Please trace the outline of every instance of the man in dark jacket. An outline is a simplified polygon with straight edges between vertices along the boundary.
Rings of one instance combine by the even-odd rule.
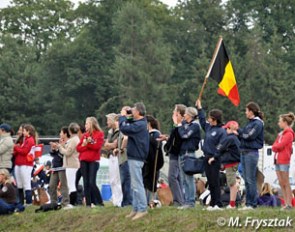
[[[131,184],[133,192],[133,211],[126,218],[132,218],[132,220],[136,220],[143,217],[147,214],[147,201],[143,183],[142,169],[144,162],[147,158],[149,149],[149,135],[147,127],[147,121],[145,117],[146,112],[145,107],[143,103],[136,103],[132,109],[132,112],[127,112],[123,107],[119,121],[119,129],[124,135],[128,136],[127,151],[128,161],[130,170],[131,180]]]
[[[169,154],[169,165],[168,178],[169,186],[173,195],[173,199],[174,205],[179,206],[183,206],[184,204],[184,200],[183,189],[181,185],[180,173],[180,169],[178,159],[180,152],[180,151],[182,140],[178,132],[178,128],[176,124],[172,129],[169,137],[164,147],[165,151]],[[179,121],[182,121],[185,113],[186,107],[187,106],[180,104],[176,104],[173,113],[173,115],[176,115],[179,119]]]

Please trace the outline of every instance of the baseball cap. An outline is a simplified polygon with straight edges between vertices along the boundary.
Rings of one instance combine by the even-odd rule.
[[[239,126],[238,122],[234,121],[229,121],[222,127],[226,129],[233,127],[236,129],[240,128],[239,127]]]

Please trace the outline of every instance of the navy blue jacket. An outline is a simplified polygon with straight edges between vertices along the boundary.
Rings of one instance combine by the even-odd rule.
[[[257,150],[262,148],[264,143],[264,124],[263,122],[260,118],[256,117],[253,119],[251,119],[243,129],[239,129],[239,136],[241,143],[241,150]]]
[[[180,154],[182,155],[187,153],[192,153],[199,149],[199,143],[201,139],[200,127],[198,123],[195,121],[188,123],[185,121],[183,121],[181,126],[178,127],[178,132],[182,142],[180,150]]]
[[[60,168],[61,169],[65,169],[61,167],[63,167],[63,155],[58,151],[52,150],[54,151],[50,151],[50,155],[53,157],[52,162],[52,169],[56,169],[56,170]]]
[[[176,127],[171,130],[170,135],[167,141],[167,142],[164,147],[165,151],[166,152],[168,153],[171,160],[178,160],[178,157],[180,153],[181,143],[182,145],[182,140],[178,132],[179,127]]]
[[[219,158],[220,156],[221,163],[224,164],[230,164],[240,162],[240,142],[238,138],[235,134],[227,134],[226,136],[222,138],[221,142],[217,145],[217,152],[214,157]]]
[[[212,126],[206,121],[205,113],[203,109],[198,109],[198,113],[200,124],[202,128],[205,132],[205,137],[203,147],[203,151],[206,157],[213,157],[218,152],[217,147],[217,145],[222,141],[220,140],[226,136],[226,132],[222,127],[222,125]]]
[[[147,123],[146,118],[145,118],[138,120],[128,120],[125,116],[121,116],[120,118],[119,116],[119,128],[122,133],[128,137],[127,149],[127,153],[128,159],[141,161],[145,161],[147,158],[149,150],[149,133],[147,127]]]

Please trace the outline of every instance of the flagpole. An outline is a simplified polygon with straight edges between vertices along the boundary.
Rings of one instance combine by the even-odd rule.
[[[207,81],[208,79],[216,59],[217,55],[218,52],[221,45],[223,39],[222,36],[220,36],[215,48],[212,59],[211,60],[208,70],[203,83],[201,90],[199,94],[198,100],[201,100],[205,87],[207,83]]]

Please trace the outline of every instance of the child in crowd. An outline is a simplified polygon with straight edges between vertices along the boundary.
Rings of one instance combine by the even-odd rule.
[[[226,175],[227,184],[230,189],[230,205],[226,208],[231,209],[235,208],[237,193],[238,191],[236,181],[236,174],[240,160],[240,148],[239,150],[240,143],[237,136],[237,132],[239,125],[236,121],[230,121],[222,128],[226,128],[227,136],[225,136],[217,146],[217,152],[215,156],[210,158],[208,162],[211,164],[216,158],[220,157],[221,163],[225,169]]]

